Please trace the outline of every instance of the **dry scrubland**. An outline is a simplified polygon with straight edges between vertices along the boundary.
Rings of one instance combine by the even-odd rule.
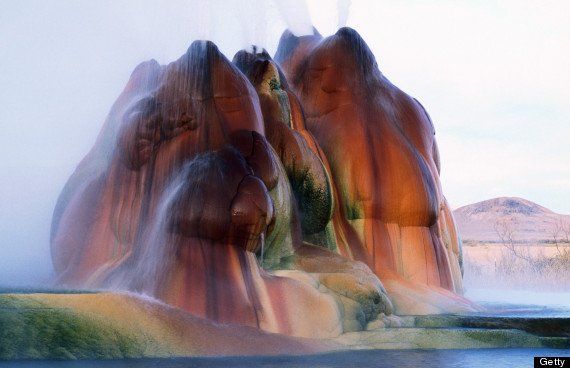
[[[464,279],[467,287],[480,287],[491,288],[495,287],[532,288],[544,290],[570,291],[570,243],[510,243],[492,243],[472,241],[463,241],[464,263]]]
[[[570,291],[570,216],[558,214],[533,202],[518,197],[501,197],[464,206],[455,210],[454,214],[460,232],[463,238],[464,260],[464,277],[466,287],[534,289],[545,291]]]

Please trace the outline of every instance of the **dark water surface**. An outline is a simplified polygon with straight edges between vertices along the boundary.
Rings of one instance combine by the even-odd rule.
[[[534,356],[570,357],[570,350],[548,349],[469,349],[467,350],[377,350],[353,351],[325,354],[294,356],[275,356],[196,358],[153,359],[144,359],[64,361],[0,361],[0,366],[5,367],[122,367],[169,367],[173,368],[184,367],[260,367],[264,368],[281,367],[319,367],[323,368],[338,367],[465,367],[534,367]]]

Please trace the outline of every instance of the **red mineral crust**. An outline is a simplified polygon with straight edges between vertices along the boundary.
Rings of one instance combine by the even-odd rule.
[[[250,80],[259,95],[264,120],[267,139],[276,150],[286,169],[301,217],[303,239],[310,243],[317,244],[341,253],[359,261],[368,262],[367,254],[356,233],[344,215],[344,207],[333,204],[339,203],[340,197],[331,176],[331,170],[326,157],[315,137],[307,128],[304,114],[299,101],[288,85],[286,77],[279,67],[266,52],[250,54],[242,51],[234,57],[234,62]],[[305,42],[319,42],[320,36],[304,36]],[[283,37],[281,42],[286,42],[287,38]]]
[[[315,136],[329,163],[333,181],[340,196],[339,206],[344,207],[344,215],[358,234],[368,256],[368,264],[384,283],[396,308],[396,312],[405,313],[469,307],[470,303],[455,293],[462,293],[462,282],[460,265],[461,249],[453,218],[442,192],[439,177],[440,165],[434,127],[428,114],[420,103],[394,86],[379,70],[374,56],[357,32],[349,28],[342,28],[334,35],[318,42],[313,35],[311,46],[307,47],[308,40],[295,41],[295,36],[286,33],[281,41],[289,53],[278,51],[278,55],[294,55],[291,59],[282,58],[281,62],[289,72],[287,76],[297,95],[305,114],[308,130]],[[400,298],[423,299],[432,294],[424,303],[399,303]],[[354,258],[347,250],[339,248],[341,254]],[[301,50],[289,50],[296,44],[301,45]],[[350,249],[358,242],[349,242]]]
[[[218,322],[243,325],[296,336],[327,337],[365,328],[369,321],[393,313],[428,313],[476,308],[461,296],[461,249],[452,215],[440,189],[439,162],[433,124],[421,104],[392,85],[379,71],[374,57],[357,32],[345,28],[325,40],[319,34],[298,39],[289,33],[283,35],[275,61],[265,52],[239,52],[230,63],[210,41],[195,41],[181,58],[163,67],[153,60],[139,65],[111,110],[94,147],[80,163],[60,195],[53,217],[51,245],[54,264],[62,285],[134,291],[147,294],[190,313]]]

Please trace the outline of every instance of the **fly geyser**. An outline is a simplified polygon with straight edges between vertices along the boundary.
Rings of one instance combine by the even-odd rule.
[[[163,67],[153,60],[139,65],[113,107],[92,150],[80,163],[60,195],[53,217],[51,243],[53,259],[60,285],[130,291],[145,294],[197,316],[220,323],[248,326],[292,336],[323,338],[364,329],[374,321],[379,326],[399,323],[394,315],[474,310],[478,307],[462,297],[461,248],[452,214],[442,193],[439,177],[439,158],[431,120],[419,102],[399,90],[382,75],[370,50],[354,29],[342,28],[334,35],[324,39],[319,35],[297,37],[285,31],[274,60],[264,51],[239,51],[230,62],[211,41],[195,41],[181,58]]]

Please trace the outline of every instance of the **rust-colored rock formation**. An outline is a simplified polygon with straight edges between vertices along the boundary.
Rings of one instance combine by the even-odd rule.
[[[180,59],[164,67],[152,60],[138,66],[110,113],[94,147],[79,165],[59,197],[52,223],[52,254],[60,284],[78,287],[111,288],[142,292],[191,313],[218,322],[244,325],[295,336],[328,337],[364,328],[381,313],[424,313],[472,308],[470,303],[455,293],[461,293],[460,248],[453,218],[442,194],[439,179],[439,163],[433,125],[421,105],[384,79],[364,41],[352,30],[344,29],[324,40],[320,35],[296,38],[286,32],[274,62],[265,52],[239,52],[230,63],[210,41],[195,41]]]
[[[322,40],[318,35],[299,40],[291,34],[285,34],[280,41],[289,52],[277,51],[280,61],[289,72],[287,76],[298,96],[306,118],[307,126],[322,148],[330,166],[332,178],[347,220],[351,223],[366,251],[369,265],[385,284],[398,312],[405,313],[468,306],[469,302],[454,293],[462,293],[462,282],[460,266],[461,248],[449,207],[442,193],[439,177],[439,157],[433,124],[421,104],[391,84],[379,70],[374,57],[366,44],[354,30],[343,27],[335,35]],[[348,242],[349,251],[356,245],[360,249],[358,242]],[[355,258],[350,252],[339,248],[343,255]],[[425,299],[425,303],[410,303]],[[301,50],[294,50],[297,44]]]
[[[310,232],[325,226],[329,220],[332,206],[328,178],[317,157],[296,169],[298,159],[282,160],[264,137],[265,129],[257,93],[244,75],[209,42],[195,42],[180,59],[163,68],[151,61],[138,67],[112,110],[95,147],[79,166],[61,195],[53,220],[52,253],[61,284],[73,286],[110,287],[143,292],[202,317],[216,321],[257,327],[270,331],[300,336],[325,337],[337,335],[343,331],[344,304],[339,295],[320,285],[317,276],[283,277],[269,275],[259,266],[255,253],[270,266],[294,262],[295,250],[303,247],[301,231],[306,223]],[[286,171],[299,180],[312,183],[308,190],[320,194],[306,198],[320,209],[301,222]],[[371,301],[363,301],[369,313],[351,328],[361,328],[380,312],[389,313],[391,308],[380,282],[376,277],[370,287]],[[313,154],[302,137],[298,147],[300,160]],[[294,146],[288,142],[294,132],[287,126],[280,139],[293,151]],[[371,277],[371,273],[358,270],[359,277]]]

